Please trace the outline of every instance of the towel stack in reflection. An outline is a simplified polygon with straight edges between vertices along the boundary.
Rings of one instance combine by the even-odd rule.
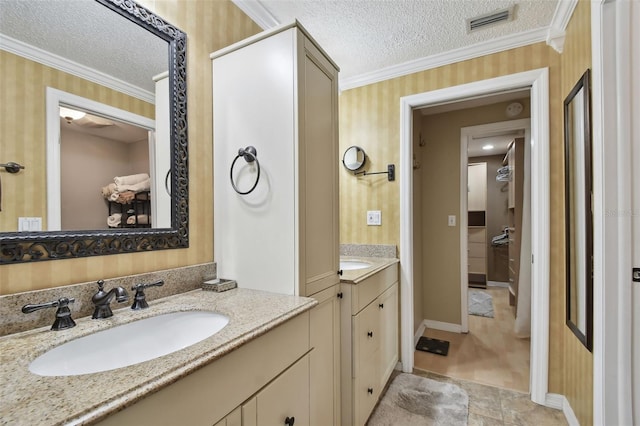
[[[129,216],[127,219],[127,224],[130,225],[138,224],[139,225],[145,225],[149,224],[149,216],[146,214],[140,214],[136,216]]]
[[[107,217],[107,223],[109,227],[119,227],[121,223],[122,214],[120,213],[115,213]]]
[[[117,176],[114,178],[114,182],[107,185],[101,189],[103,197],[110,201],[116,202],[122,204],[127,204],[131,202],[135,196],[136,193],[150,190],[150,176],[146,173],[124,176]]]

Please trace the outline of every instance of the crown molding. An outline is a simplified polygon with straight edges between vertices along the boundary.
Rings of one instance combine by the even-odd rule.
[[[7,36],[0,34],[0,49],[70,74],[115,90],[150,103],[155,103],[155,94],[136,86],[89,67],[77,63]]]
[[[547,44],[553,48],[559,53],[562,53],[563,49],[566,32],[566,29],[573,13],[578,3],[578,0],[559,0],[550,25],[547,37]]]
[[[270,29],[281,24],[262,4],[256,0],[232,0],[233,3],[247,15],[258,25],[264,30]]]
[[[410,74],[483,56],[508,50],[515,48],[546,41],[548,28],[541,28],[498,38],[434,55],[409,61],[352,77],[340,79],[340,90],[347,90]]]

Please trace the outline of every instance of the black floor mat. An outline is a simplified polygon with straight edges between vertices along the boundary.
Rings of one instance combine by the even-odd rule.
[[[419,338],[419,340],[416,346],[416,349],[419,350],[445,356],[448,354],[449,346],[449,341],[447,341],[425,337],[424,336]]]

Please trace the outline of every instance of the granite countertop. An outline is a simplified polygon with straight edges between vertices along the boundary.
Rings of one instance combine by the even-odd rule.
[[[89,317],[76,319],[77,327],[60,331],[52,331],[45,327],[0,338],[0,425],[32,425],[90,424],[133,404],[147,395],[178,380],[292,318],[312,308],[318,302],[309,298],[283,295],[246,289],[238,289],[217,293],[199,289],[150,302],[150,308],[140,311],[132,311],[128,306],[114,311],[114,317],[94,321]],[[190,310],[205,310],[218,312],[231,318],[228,325],[215,335],[179,351],[145,362],[115,370],[78,376],[44,377],[31,373],[27,368],[31,361],[51,348],[70,340],[121,324],[164,313]],[[111,309],[120,306],[114,302]]]
[[[342,283],[357,284],[373,275],[390,266],[399,262],[398,258],[367,257],[351,256],[341,256],[339,261],[349,261],[349,260],[369,263],[372,266],[362,269],[344,270],[340,280]]]

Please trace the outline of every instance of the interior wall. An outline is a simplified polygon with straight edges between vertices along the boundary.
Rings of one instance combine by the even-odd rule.
[[[561,274],[558,278],[561,288],[560,298],[562,310],[562,316],[556,324],[557,332],[561,337],[561,346],[564,360],[562,380],[563,394],[567,397],[573,410],[581,424],[588,425],[593,423],[593,354],[586,349],[565,324],[565,295],[564,240],[565,230],[563,220],[557,232],[563,237],[562,251],[558,253],[560,262],[559,267]],[[578,3],[568,27],[561,62],[561,80],[560,105],[586,70],[592,66],[591,53],[591,18],[590,1],[582,0]],[[562,174],[556,184],[560,186],[554,196],[564,200],[564,178]],[[563,146],[563,139],[559,144]]]
[[[487,280],[508,283],[509,276],[508,265],[508,245],[495,247],[490,244],[493,237],[501,234],[503,230],[508,224],[508,182],[496,181],[497,170],[503,166],[503,161],[505,154],[497,155],[477,157],[471,157],[468,159],[469,163],[482,162],[486,162],[487,202],[486,218],[487,240]]]
[[[422,256],[421,261],[424,269],[422,285],[423,289],[423,311],[425,319],[453,324],[461,324],[460,229],[460,148],[461,128],[513,119],[522,119],[530,116],[529,102],[525,99],[520,99],[524,107],[522,113],[516,117],[507,117],[505,113],[506,107],[514,101],[503,102],[491,105],[423,116],[421,122],[421,131],[426,145],[418,149],[423,160],[424,170],[421,183],[422,193]],[[456,215],[457,225],[453,227],[448,226],[447,219],[449,215]]]
[[[581,72],[576,69],[591,65],[589,0],[580,0],[569,24],[564,54],[559,54],[543,42],[404,76],[342,92],[340,99],[340,152],[354,144],[363,145],[378,168],[386,162],[399,164],[399,99],[404,96],[545,67],[549,68],[550,168],[550,239],[549,376],[549,392],[567,395],[581,424],[592,424],[592,360],[566,328],[564,305],[564,208],[563,129],[562,102],[568,91],[567,84],[562,84],[561,63],[566,67],[575,68],[571,80],[575,82]],[[341,213],[340,221],[341,243],[358,242],[372,244],[399,244],[399,184],[383,182],[377,185],[345,175],[344,170],[340,177],[340,191]],[[383,212],[383,224],[374,231],[367,229],[364,220],[366,207],[374,200]],[[566,368],[565,357],[571,366]]]
[[[230,1],[178,0],[139,0],[139,2],[187,33],[187,82],[189,137],[189,248],[181,249],[40,262],[0,266],[0,294],[7,294],[152,271],[213,261],[213,213],[212,156],[212,85],[210,53],[261,31],[259,27]],[[6,94],[7,83],[0,86],[4,102],[0,102],[0,132],[4,130],[6,124],[20,115],[36,114],[26,122],[24,128],[11,135],[0,133],[3,141],[13,140],[18,141],[6,157],[27,165],[27,173],[21,173],[25,183],[33,171],[45,170],[44,147],[44,103],[39,99],[16,108],[16,103],[22,95],[27,100],[27,89]],[[22,80],[23,75],[31,76],[42,84],[61,81],[57,88],[106,103],[117,94],[100,94],[109,90],[94,84],[88,92],[93,96],[87,96],[70,89],[72,83],[64,83],[65,79],[53,70],[33,70],[5,64],[6,53],[0,50],[0,76],[8,75],[13,85]],[[35,180],[33,187],[25,184],[25,193],[19,199],[41,197],[45,187],[44,175],[41,180]],[[9,195],[3,191],[3,217],[9,205]],[[33,215],[42,215],[47,209],[43,204]],[[153,113],[136,113],[153,118]],[[3,174],[3,189],[8,180]],[[31,144],[29,149],[23,144]],[[21,151],[21,156],[13,155]]]

